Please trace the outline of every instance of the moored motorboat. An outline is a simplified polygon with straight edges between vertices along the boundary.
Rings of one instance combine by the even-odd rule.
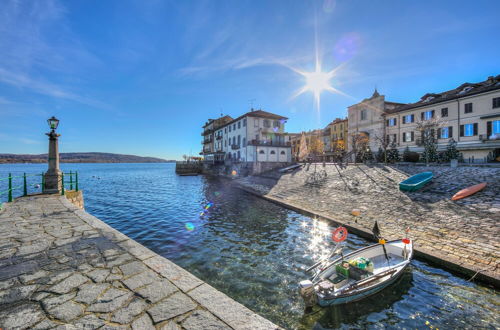
[[[401,276],[413,257],[413,245],[411,240],[407,238],[387,242],[381,238],[378,244],[371,245],[352,252],[346,255],[342,255],[327,263],[318,263],[307,270],[317,269],[316,273],[311,280],[300,281],[299,291],[309,309],[316,304],[324,306],[343,304],[357,301],[382,290],[394,282]]]
[[[399,185],[400,190],[405,191],[415,191],[421,188],[426,184],[431,181],[433,177],[433,173],[431,172],[423,172],[412,176],[400,182]]]

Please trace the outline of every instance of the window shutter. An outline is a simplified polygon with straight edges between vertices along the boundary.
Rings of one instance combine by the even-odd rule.
[[[411,117],[411,122],[414,122],[415,118],[414,119],[414,114],[412,114]]]
[[[453,127],[451,126],[449,127],[448,128],[448,134],[449,136],[447,137],[452,138],[453,136]]]
[[[474,136],[478,135],[478,123],[474,123],[473,126],[473,134]]]
[[[396,126],[397,124],[397,118],[394,118],[394,122]]]
[[[403,116],[402,123],[405,124],[406,122],[406,116]]]
[[[441,138],[442,134],[441,136],[441,128],[438,128],[437,133],[437,137],[438,139]]]
[[[435,110],[432,110],[431,114],[431,118],[434,118],[435,112]]]
[[[492,134],[492,123],[493,122],[489,121],[487,123],[487,137],[489,138]]]
[[[389,120],[386,120],[386,126],[389,126]]]
[[[464,125],[460,125],[460,137],[463,137],[464,135]]]
[[[424,112],[422,112],[421,115],[421,120],[424,120]]]
[[[414,140],[414,133],[412,130],[411,135],[411,142],[415,141]]]
[[[396,144],[397,142],[397,134],[393,134],[393,140]]]

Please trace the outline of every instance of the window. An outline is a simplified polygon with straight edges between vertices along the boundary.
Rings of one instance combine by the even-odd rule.
[[[227,147],[227,140],[224,141],[224,146]]]
[[[478,134],[478,124],[476,123],[470,123],[472,124],[468,124],[460,125],[460,136],[464,137],[469,137],[474,136]]]
[[[448,117],[448,108],[442,108],[441,111],[441,117]]]
[[[246,145],[246,139],[244,136],[242,139],[242,147],[245,147]]]
[[[238,146],[239,146],[241,142],[241,137],[239,134],[238,137],[237,141],[238,143],[237,142]]]
[[[238,129],[242,128],[241,127],[241,121],[239,121],[238,124]]]
[[[270,126],[270,121],[267,119],[266,118],[263,122],[263,126],[267,128],[271,127]]]
[[[487,122],[487,133],[488,137],[495,134],[500,134],[500,120],[496,120],[491,122],[492,121]]]
[[[441,129],[439,138],[444,139],[445,139],[449,138],[449,129],[448,127],[445,127],[441,128]]]
[[[261,149],[259,152],[259,154],[265,154],[264,150]]]
[[[247,127],[246,126],[247,119],[245,117],[243,120],[243,127]]]
[[[271,150],[270,153],[271,154],[273,155],[277,153],[273,150]]]
[[[231,132],[231,125],[229,125],[229,132]]]
[[[236,130],[236,123],[234,123],[233,126],[233,130]]]
[[[280,153],[281,155],[285,155],[286,154],[285,151],[281,151]]]
[[[403,124],[410,123],[414,122],[414,116],[412,113],[411,115],[407,115],[403,116]]]
[[[396,126],[396,118],[391,118],[387,120],[387,126]]]
[[[423,112],[421,114],[421,120],[429,120],[433,118],[434,116],[434,110],[431,110]]]
[[[236,143],[236,138],[237,137],[233,136],[232,143],[234,146]]]
[[[259,125],[259,119],[258,118],[254,118],[254,127],[258,127]]]
[[[279,128],[280,126],[280,122],[278,121],[274,121],[273,123],[273,127],[275,127]]]
[[[404,132],[403,135],[403,142],[410,142],[414,141],[414,132]]]
[[[467,103],[463,106],[465,107],[465,111],[463,112],[467,113],[471,113],[473,112],[473,108],[472,103]]]
[[[227,126],[225,129],[225,133],[227,133]]]
[[[366,120],[367,118],[367,109],[366,111],[365,109],[361,111],[361,120]]]

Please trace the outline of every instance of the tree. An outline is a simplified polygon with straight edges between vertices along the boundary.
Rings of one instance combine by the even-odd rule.
[[[460,154],[457,149],[456,146],[457,145],[456,141],[452,138],[451,138],[448,143],[447,148],[445,154],[445,160],[448,161],[452,160],[453,159],[459,159]]]
[[[323,142],[319,137],[315,136],[311,136],[310,141],[309,150],[311,154],[318,155],[323,154],[324,150],[324,144]]]
[[[437,145],[436,131],[442,126],[443,122],[438,118],[432,118],[428,120],[424,120],[417,122],[416,128],[421,134],[420,140],[420,144],[424,146],[424,151],[422,154],[422,158],[425,159],[427,166],[429,162],[435,162],[438,160]]]
[[[376,139],[378,146],[379,144],[379,154],[381,150],[382,152],[383,157],[382,159],[378,159],[378,154],[377,156],[377,160],[378,162],[382,162],[382,161],[387,164],[387,150],[390,144],[389,140],[388,138],[380,137],[377,135],[375,135],[375,141]]]
[[[400,161],[400,157],[399,152],[396,146],[396,142],[392,142],[390,146],[390,148],[387,153],[387,158],[388,162],[394,163]]]
[[[351,141],[352,151],[354,155],[355,162],[357,162],[360,157],[361,156],[357,154],[364,151],[368,145],[368,140],[369,142],[367,135],[362,133],[353,133],[351,136]]]
[[[387,155],[381,147],[379,147],[378,150],[376,157],[377,162],[381,163],[384,162],[386,163],[387,161]]]

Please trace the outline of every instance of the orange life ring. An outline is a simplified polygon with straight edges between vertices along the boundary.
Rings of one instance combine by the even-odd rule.
[[[332,234],[332,240],[338,243],[343,241],[347,238],[348,232],[346,228],[341,226],[342,227],[338,227]]]

